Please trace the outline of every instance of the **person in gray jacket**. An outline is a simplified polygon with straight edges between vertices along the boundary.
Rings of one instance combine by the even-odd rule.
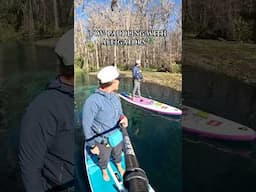
[[[83,128],[86,140],[86,145],[90,147],[91,153],[97,155],[99,158],[98,164],[102,171],[104,181],[109,181],[109,177],[107,171],[107,165],[110,159],[111,154],[121,175],[124,175],[124,170],[121,165],[121,154],[123,147],[123,139],[121,131],[119,130],[121,125],[125,129],[128,125],[128,121],[123,113],[121,103],[119,98],[116,92],[119,87],[119,73],[116,67],[112,66],[107,66],[100,70],[97,76],[99,80],[100,84],[98,89],[87,99],[83,107]]]
[[[25,189],[28,192],[61,191],[73,191],[74,179],[74,164],[73,157],[74,135],[74,90],[73,45],[74,30],[70,30],[60,38],[56,45],[55,50],[60,62],[60,72],[58,77],[52,82],[50,84],[47,89],[33,100],[28,106],[22,119],[20,131],[19,152],[18,156],[21,175]]]
[[[136,60],[136,62],[134,66],[132,67],[132,71],[133,85],[133,89],[132,93],[133,99],[134,100],[136,95],[136,91],[138,93],[138,97],[141,97],[141,81],[145,81],[143,79],[143,77],[141,69],[141,62],[140,60]]]

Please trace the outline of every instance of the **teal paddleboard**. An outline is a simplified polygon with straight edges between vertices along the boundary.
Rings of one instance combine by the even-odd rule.
[[[108,192],[114,192],[125,191],[125,189],[123,185],[123,181],[122,177],[117,169],[115,165],[111,160],[109,163],[107,169],[110,179],[110,180],[106,182],[103,178],[101,170],[97,164],[98,160],[97,156],[90,153],[88,148],[86,149],[85,150],[85,160],[87,175],[90,187],[92,192],[103,192],[101,191]],[[122,162],[122,167],[125,168],[125,163],[124,154],[122,154],[122,159],[121,164]]]
[[[110,180],[106,182],[103,178],[101,170],[97,164],[98,160],[97,156],[90,153],[88,148],[86,146],[84,152],[85,158],[85,162],[87,175],[91,191],[94,192],[127,192],[123,184],[123,179],[112,160],[109,163],[107,169],[110,179]],[[123,152],[122,154],[121,163],[123,168],[125,168],[125,158]],[[149,185],[148,188],[149,188],[148,192],[154,192],[153,188]]]

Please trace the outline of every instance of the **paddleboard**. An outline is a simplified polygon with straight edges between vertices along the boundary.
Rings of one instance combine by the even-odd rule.
[[[88,179],[91,191],[92,192],[127,192],[123,184],[123,179],[116,167],[113,161],[111,159],[107,167],[107,171],[110,178],[110,180],[106,182],[103,178],[101,170],[97,164],[98,160],[97,156],[90,153],[88,147],[85,147],[84,151],[86,170]],[[125,160],[124,153],[122,153],[121,163],[123,168],[125,168]],[[153,188],[149,185],[148,187],[148,191],[151,192],[155,192]]]
[[[133,100],[131,94],[129,94],[125,92],[119,94],[120,98],[124,99],[126,101],[139,107],[141,107],[147,110],[158,113],[164,115],[170,116],[177,115],[181,115],[182,113],[183,112],[179,109],[174,107],[160,102],[155,100],[143,97],[135,97]]]
[[[225,119],[221,117],[205,112],[195,108],[183,105],[182,126],[182,128],[186,131],[193,133],[199,134],[204,136],[212,138],[225,140],[244,141],[251,141],[255,139],[256,139],[256,133],[253,129],[230,120]]]

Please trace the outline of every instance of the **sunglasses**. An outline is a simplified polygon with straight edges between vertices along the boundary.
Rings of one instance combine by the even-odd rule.
[[[121,79],[122,78],[118,77],[114,80],[116,80],[120,81]]]

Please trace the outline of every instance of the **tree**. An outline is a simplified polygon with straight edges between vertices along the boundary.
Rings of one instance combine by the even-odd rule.
[[[197,38],[210,39],[219,39],[245,41],[252,41],[256,42],[255,38],[256,24],[255,12],[256,2],[255,0],[228,0],[224,1],[218,0],[207,0],[203,1],[189,0],[183,0],[183,33],[193,33]]]
[[[7,0],[9,1],[0,0],[1,5],[0,12],[0,19],[1,27],[5,30],[12,28],[16,33],[22,34],[22,38],[43,38],[52,36],[57,35],[59,36],[60,29],[66,30],[67,27],[73,25],[73,0],[60,1],[56,0],[52,1],[38,0]]]
[[[177,22],[173,19],[181,20],[181,14],[177,14],[181,11],[181,7],[175,5],[173,0],[137,0],[119,1],[119,11],[116,10],[112,11],[110,5],[114,2],[110,0],[110,4],[107,5],[99,2],[91,1],[84,2],[84,13],[87,18],[82,18],[76,17],[75,25],[77,34],[88,34],[84,36],[79,35],[75,45],[78,51],[77,56],[88,59],[88,70],[93,69],[97,69],[103,66],[115,64],[122,68],[127,69],[133,65],[136,59],[141,59],[144,67],[153,68],[158,68],[162,65],[166,65],[169,66],[177,60],[180,61],[181,53],[176,53],[181,51],[181,21]],[[141,37],[135,36],[131,37],[123,36],[116,36],[96,35],[90,32],[99,30],[103,33],[107,31],[130,30],[140,30],[145,32],[153,30],[167,30],[167,36],[163,37]],[[111,46],[107,46],[103,44],[107,38],[116,41],[127,41],[131,39],[146,43],[145,45],[139,46],[119,46],[115,45]],[[86,41],[93,45],[94,49],[81,49],[82,45]],[[78,6],[78,7],[83,5],[81,4],[75,2]]]
[[[57,0],[53,0],[54,15],[55,27],[55,31],[56,33],[59,29],[59,24],[58,11]]]

